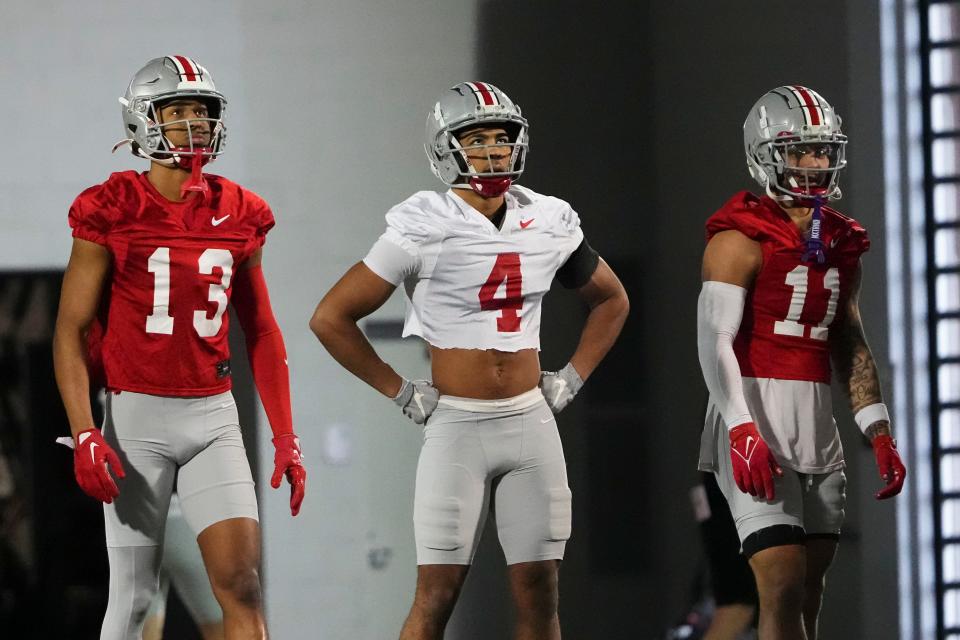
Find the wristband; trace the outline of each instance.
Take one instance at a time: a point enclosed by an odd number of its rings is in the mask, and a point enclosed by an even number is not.
[[[887,408],[884,403],[875,403],[860,409],[854,416],[854,420],[865,436],[868,428],[878,421],[885,421],[889,423],[890,420]]]

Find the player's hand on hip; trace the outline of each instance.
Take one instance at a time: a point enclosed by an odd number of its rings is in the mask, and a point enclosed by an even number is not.
[[[119,458],[112,448],[105,442],[99,429],[91,428],[77,434],[74,452],[74,467],[77,483],[87,495],[108,504],[120,494],[116,483],[111,475],[110,470],[120,479],[125,478],[125,472]]]
[[[305,494],[306,472],[303,466],[299,439],[295,434],[291,433],[274,437],[272,441],[275,447],[274,470],[271,480],[271,486],[276,489],[280,487],[282,479],[285,475],[291,486],[290,507],[292,516],[296,516],[299,512]]]
[[[564,367],[557,372],[542,371],[539,385],[543,393],[546,402],[554,414],[560,413],[574,398],[583,385],[583,380],[570,362]]]
[[[775,497],[774,475],[782,478],[783,472],[767,445],[760,435],[754,423],[748,422],[735,427],[729,431],[731,447],[730,451],[734,480],[741,491],[760,498],[772,501]]]
[[[408,380],[404,378],[399,392],[393,399],[394,403],[401,407],[403,413],[417,424],[424,425],[438,405],[440,393],[428,380]]]
[[[881,500],[896,496],[902,489],[906,474],[906,469],[896,449],[896,443],[890,435],[883,434],[873,438],[872,443],[879,473],[886,486],[875,494],[876,499]]]

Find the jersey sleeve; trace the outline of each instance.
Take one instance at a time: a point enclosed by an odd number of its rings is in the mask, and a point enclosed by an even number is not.
[[[573,254],[584,240],[584,234],[582,230],[579,216],[569,203],[556,198],[551,198],[558,208],[558,215],[556,229],[563,242],[562,246],[564,251],[563,262],[565,263],[572,253]]]
[[[403,203],[391,209],[386,215],[387,228],[364,258],[363,263],[380,277],[396,286],[408,277],[419,272],[423,264],[423,250],[428,244],[438,241],[442,235],[442,229],[423,211]]]
[[[68,221],[71,228],[73,237],[103,245],[107,245],[107,237],[114,223],[113,208],[110,203],[110,199],[104,185],[98,185],[89,188],[80,194],[74,201],[69,210]]]
[[[759,242],[774,239],[787,243],[795,242],[795,238],[785,234],[783,226],[770,216],[770,212],[760,198],[748,192],[741,192],[732,198],[718,211],[709,218],[706,224],[706,240],[708,241],[715,235],[721,232],[731,230],[739,231],[752,240]]]
[[[269,205],[259,196],[250,192],[251,202],[251,208],[253,213],[255,224],[255,246],[262,247],[265,242],[267,233],[275,226],[275,218]]]
[[[838,242],[840,251],[845,255],[854,260],[859,259],[861,255],[869,250],[871,242],[867,233],[866,229],[855,220],[830,209],[830,213],[834,215],[839,219],[842,226],[841,236]]]

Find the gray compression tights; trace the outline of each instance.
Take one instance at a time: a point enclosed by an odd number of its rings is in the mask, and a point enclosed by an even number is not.
[[[100,636],[101,640],[141,640],[144,622],[152,600],[159,587],[158,575],[162,556],[162,547],[158,546],[107,547],[110,569],[109,592],[109,600]]]

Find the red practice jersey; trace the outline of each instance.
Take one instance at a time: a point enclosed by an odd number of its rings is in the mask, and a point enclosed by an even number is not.
[[[167,396],[204,396],[223,392],[231,388],[228,339],[228,305],[237,268],[263,243],[275,220],[269,207],[259,196],[220,176],[205,175],[209,191],[180,204],[165,199],[149,182],[145,174],[129,171],[112,174],[106,182],[83,191],[70,208],[69,221],[74,237],[104,245],[113,256],[109,291],[105,291],[102,335],[98,339],[106,388]]]
[[[761,244],[763,263],[746,300],[743,318],[734,345],[742,376],[831,383],[829,338],[833,327],[844,321],[846,307],[861,254],[868,250],[870,244],[865,230],[855,221],[826,206],[822,208],[821,234],[826,260],[823,264],[801,261],[806,246],[801,232],[774,200],[744,191],[737,194],[709,219],[706,225],[707,240],[724,230],[736,230]]]

